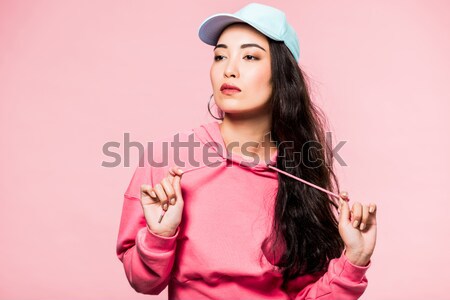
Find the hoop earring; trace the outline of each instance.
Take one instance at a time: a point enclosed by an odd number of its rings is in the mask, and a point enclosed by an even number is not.
[[[211,112],[210,105],[211,100],[214,95],[213,93],[210,97],[209,102],[208,100],[208,104],[207,107],[208,105],[208,110],[210,114],[214,119],[219,120],[223,120],[223,118],[218,118],[214,116]]]

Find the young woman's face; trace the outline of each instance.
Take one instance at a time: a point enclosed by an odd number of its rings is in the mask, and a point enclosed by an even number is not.
[[[262,34],[253,28],[246,24],[239,23],[231,25],[224,30],[221,35],[214,50],[214,59],[210,71],[210,76],[214,94],[214,99],[218,107],[227,114],[238,114],[241,116],[255,116],[269,113],[269,100],[272,92],[271,75],[271,60],[268,39]],[[224,88],[224,83],[237,87],[239,90]]]

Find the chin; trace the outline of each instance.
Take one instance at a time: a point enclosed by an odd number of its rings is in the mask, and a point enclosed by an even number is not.
[[[221,110],[225,111],[232,110],[241,110],[242,108],[242,100],[236,98],[230,97],[226,97],[228,98],[222,98],[217,101],[216,100],[216,104]]]
[[[237,112],[241,111],[246,108],[243,105],[241,100],[233,99],[225,99],[216,104],[222,111],[227,112]]]
[[[247,109],[240,107],[241,108],[234,107],[236,108],[226,108],[222,109],[223,112],[228,115],[234,115],[238,116],[239,115],[243,115],[252,114],[252,110]]]

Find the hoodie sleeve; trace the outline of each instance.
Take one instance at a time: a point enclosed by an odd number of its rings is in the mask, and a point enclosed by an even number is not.
[[[180,229],[178,227],[174,236],[170,237],[164,237],[151,232],[147,226],[140,201],[140,188],[141,184],[146,183],[153,186],[153,177],[155,172],[162,172],[162,170],[154,169],[147,165],[143,167],[138,166],[135,171],[131,181],[125,193],[119,230],[116,248],[116,253],[119,259],[123,264],[126,276],[133,289],[140,293],[155,295],[159,294],[167,287],[175,258],[176,241]]]
[[[315,276],[299,277],[293,280],[288,283],[288,293],[291,299],[300,300],[310,300],[314,299],[327,300],[356,300],[362,295],[366,288],[368,283],[365,273],[371,265],[371,261],[365,266],[358,266],[351,263],[345,254],[345,248],[340,257],[331,260],[327,271]]]

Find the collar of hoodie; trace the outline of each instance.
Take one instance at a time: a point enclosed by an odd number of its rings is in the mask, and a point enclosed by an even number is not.
[[[274,151],[270,158],[270,161],[258,161],[252,158],[248,160],[236,153],[228,151],[225,145],[225,143],[220,131],[219,123],[215,121],[201,125],[193,130],[196,138],[202,143],[202,146],[209,144],[209,151],[213,151],[217,153],[219,159],[207,164],[199,165],[201,166],[183,169],[183,173],[209,166],[223,166],[228,167],[228,166],[245,168],[260,175],[277,178],[277,171],[268,167],[267,165],[276,166],[277,155],[278,151]]]

